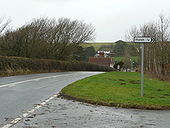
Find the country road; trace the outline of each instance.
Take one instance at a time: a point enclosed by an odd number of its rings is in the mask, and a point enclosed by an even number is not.
[[[14,119],[21,115],[25,112],[29,110],[36,104],[38,104],[54,94],[56,94],[65,86],[75,81],[92,75],[98,74],[101,72],[64,72],[60,73],[47,73],[41,74],[25,75],[6,77],[0,77],[0,127],[1,127],[10,122]]]
[[[41,74],[27,75],[7,77],[1,77],[0,80],[0,128],[37,128],[169,128],[170,124],[170,111],[168,110],[161,111],[151,110],[129,109],[111,107],[91,105],[89,104],[63,99],[56,97],[48,101],[48,98],[58,93],[62,88],[71,83],[75,81],[92,75],[98,74],[101,72],[66,72],[62,73],[49,73]],[[39,107],[34,112],[33,110],[37,104],[43,103],[44,100],[49,102]],[[11,121],[14,121],[14,119],[20,120],[14,125],[10,125]],[[32,111],[28,116],[27,113],[30,109]],[[21,118],[17,118],[21,115],[26,115]]]

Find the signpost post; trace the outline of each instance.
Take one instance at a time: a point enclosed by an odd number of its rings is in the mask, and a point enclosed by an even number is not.
[[[141,51],[142,49],[141,54],[141,97],[145,96],[144,95],[144,43],[142,43],[141,46]]]
[[[135,43],[141,43],[141,97],[145,96],[144,95],[144,43],[151,43],[152,42],[152,38],[148,37],[135,37],[134,40]]]

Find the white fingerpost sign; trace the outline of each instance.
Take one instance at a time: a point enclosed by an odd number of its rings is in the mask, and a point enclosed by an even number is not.
[[[134,40],[135,43],[151,43],[152,42],[152,38],[148,37],[135,37]]]
[[[134,40],[135,43],[141,43],[141,47],[142,51],[141,56],[141,97],[145,96],[144,95],[144,43],[149,43],[153,42],[152,38],[148,37],[135,37]]]

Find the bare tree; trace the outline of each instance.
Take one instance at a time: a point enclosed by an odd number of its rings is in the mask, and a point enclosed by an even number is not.
[[[169,39],[170,35],[169,22],[170,19],[165,17],[165,15],[161,15],[163,14],[159,15],[159,21],[157,22],[153,22],[140,26],[140,28],[136,28],[136,30],[132,29],[129,34],[130,37],[133,38],[135,37],[136,33],[141,36],[146,36],[154,38],[154,43],[149,44],[145,44],[145,71],[153,74],[157,74],[155,75],[160,78],[164,78],[166,76],[167,72],[166,66],[169,62],[170,64],[170,51],[169,53],[170,46]]]
[[[170,36],[169,30],[168,32],[169,27],[170,19],[165,17],[165,15],[164,14],[160,14],[159,17],[160,20],[159,27],[160,38],[162,42],[167,41],[169,39],[170,39],[169,35]]]
[[[76,50],[79,48],[80,44],[86,42],[84,41],[92,40],[94,37],[94,29],[91,25],[84,23],[81,21],[73,20],[72,22],[70,19],[66,18],[62,18],[58,20],[45,18],[40,18],[38,19],[34,19],[29,23],[21,27],[14,31],[9,31],[2,37],[3,43],[0,47],[3,51],[2,53],[7,55],[20,56],[28,57],[33,58],[41,58],[56,59],[63,60],[70,59],[73,54],[75,54]]]
[[[78,20],[71,21],[70,19],[66,18],[60,18],[56,23],[55,27],[53,28],[52,37],[54,45],[53,50],[55,54],[56,59],[62,59],[60,60],[67,59],[68,59],[76,49],[79,44],[83,43],[86,41],[88,41],[94,39],[94,33],[95,29],[91,26],[93,25],[86,24],[81,21],[76,21]]]
[[[134,39],[134,37],[140,36],[141,33],[140,32],[137,26],[136,26],[132,28],[125,34],[125,38],[127,41],[128,43],[130,41],[131,43]]]
[[[7,20],[6,21],[4,17],[0,17],[0,34],[3,33],[11,21],[12,20],[7,19],[9,20]]]

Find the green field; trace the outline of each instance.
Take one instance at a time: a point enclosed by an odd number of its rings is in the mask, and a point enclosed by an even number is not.
[[[150,78],[146,75],[144,79],[145,80],[144,89],[144,97],[140,97],[140,74],[135,72],[136,73],[128,72],[108,72],[110,73],[106,73],[97,75],[80,80],[69,85],[63,89],[62,89],[61,93],[74,99],[78,99],[80,101],[88,102],[88,103],[104,105],[122,107],[132,108],[153,109],[170,109],[170,84],[169,82],[161,81],[154,79]]]
[[[97,52],[103,45],[108,45],[109,46],[115,44],[113,43],[85,43],[81,45],[84,47],[88,47],[93,46]]]

